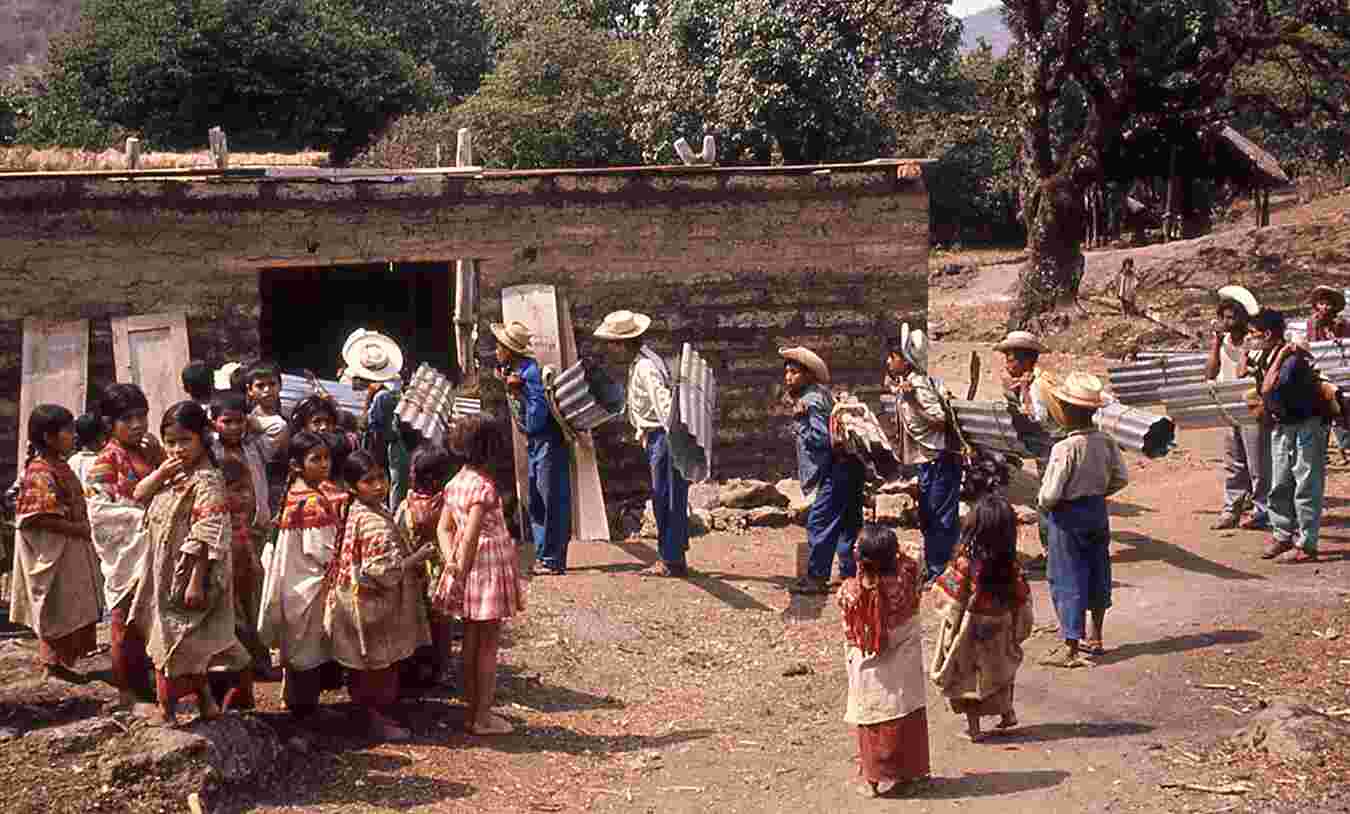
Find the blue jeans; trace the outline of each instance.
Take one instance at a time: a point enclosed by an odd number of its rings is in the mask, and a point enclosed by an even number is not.
[[[565,571],[571,530],[570,457],[566,447],[561,441],[545,440],[530,440],[528,444],[529,518],[539,563],[546,568],[557,571]]]
[[[960,458],[952,452],[942,452],[934,461],[918,464],[918,475],[920,492],[918,509],[921,529],[923,534],[927,578],[931,581],[942,574],[959,541],[959,500],[963,469]]]
[[[654,430],[646,433],[646,448],[652,484],[652,502],[658,533],[658,551],[662,561],[670,565],[682,567],[686,565],[686,552],[689,542],[688,497],[689,483],[674,467],[665,430]]]
[[[828,580],[831,575],[834,557],[838,556],[840,577],[846,579],[856,575],[856,565],[853,550],[863,523],[863,490],[865,474],[861,463],[851,459],[835,458],[817,485],[816,495],[807,515],[806,526],[809,549],[808,574],[811,578]]]
[[[1112,603],[1111,591],[1112,581],[1109,551],[1110,530],[1108,513],[1104,496],[1087,496],[1059,504],[1048,513],[1049,536],[1048,577],[1052,602],[1059,620],[1063,640],[1079,641],[1084,638],[1087,611],[1108,609]]]
[[[1276,424],[1272,433],[1271,446],[1272,472],[1268,511],[1275,541],[1294,544],[1309,553],[1315,553],[1318,548],[1325,482],[1328,439],[1328,425],[1320,418],[1314,418],[1295,424]]]

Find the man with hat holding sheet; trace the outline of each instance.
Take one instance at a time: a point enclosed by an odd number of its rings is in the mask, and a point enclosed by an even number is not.
[[[658,552],[661,560],[642,572],[648,576],[688,577],[686,554],[689,543],[688,503],[689,482],[675,467],[667,436],[667,429],[672,403],[672,378],[666,362],[641,340],[651,325],[650,316],[626,310],[609,313],[594,332],[596,338],[606,340],[615,359],[629,364],[625,395],[627,417],[647,455],[652,485],[652,503],[658,531]]]
[[[1038,366],[1039,356],[1047,350],[1036,335],[1027,331],[1018,330],[1008,333],[993,349],[1005,355],[1005,371],[1002,379],[1005,399],[1011,408],[1036,423],[1043,432],[1027,436],[1027,447],[1035,457],[1038,479],[1043,476],[1053,446],[1064,434],[1051,419],[1045,402],[1044,379]],[[1038,529],[1042,550],[1048,554],[1048,529],[1046,514],[1042,510],[1038,514]]]
[[[900,428],[902,463],[918,465],[920,494],[918,508],[924,544],[927,579],[931,581],[943,573],[959,538],[959,500],[963,469],[959,450],[949,443],[949,435],[954,428],[949,427],[946,409],[934,382],[927,374],[928,344],[924,333],[903,323],[898,345],[893,346],[887,358],[887,368],[893,382],[892,391],[897,397],[897,417]]]
[[[863,492],[865,473],[860,460],[833,450],[829,426],[834,400],[828,388],[830,373],[822,358],[805,347],[779,348],[779,354],[784,360],[784,382],[786,394],[792,405],[800,484],[804,495],[814,494],[806,520],[809,554],[807,573],[790,589],[793,593],[808,594],[828,593],[834,558],[838,554],[840,579],[847,579],[857,575],[853,548],[863,525]]]
[[[505,382],[512,420],[527,439],[528,474],[528,516],[536,549],[536,574],[562,575],[566,572],[568,549],[571,533],[571,465],[562,430],[549,408],[540,367],[530,347],[532,337],[529,328],[518,320],[507,324],[493,323],[489,326],[496,339],[497,377]]]
[[[1231,428],[1224,436],[1224,502],[1221,512],[1211,527],[1219,530],[1237,527],[1258,530],[1269,529],[1268,498],[1271,479],[1271,422],[1263,417],[1260,421]],[[1214,331],[1205,370],[1205,378],[1222,383],[1236,381],[1246,377],[1250,365],[1253,369],[1260,364],[1247,349],[1249,322],[1260,310],[1255,297],[1244,287],[1231,285],[1218,289],[1217,318],[1213,324]],[[1246,520],[1240,519],[1247,504],[1252,507],[1252,516]]]
[[[367,427],[364,446],[389,473],[391,487],[389,492],[390,510],[395,510],[406,494],[410,453],[402,439],[395,411],[400,397],[391,386],[400,380],[404,354],[394,340],[380,333],[358,328],[348,338],[343,346],[344,378],[349,379],[354,389],[366,391]]]
[[[1313,315],[1308,324],[1308,342],[1314,342],[1350,338],[1350,319],[1341,317],[1346,305],[1346,298],[1343,291],[1324,285],[1319,285],[1312,292]],[[1343,464],[1350,464],[1350,432],[1339,426],[1333,426],[1332,432],[1337,441]]]

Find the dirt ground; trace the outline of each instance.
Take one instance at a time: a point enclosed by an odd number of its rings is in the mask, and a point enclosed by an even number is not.
[[[1105,631],[1109,652],[1095,668],[1061,672],[1035,664],[1057,641],[1043,574],[1032,574],[1037,627],[1017,682],[1018,731],[976,746],[962,737],[963,725],[930,687],[928,709],[934,781],[908,799],[867,800],[857,794],[854,734],[842,721],[846,688],[840,619],[831,599],[790,597],[783,589],[792,574],[799,527],[695,538],[689,557],[695,575],[687,581],[640,577],[636,572],[656,557],[651,541],[572,544],[570,574],[533,580],[527,613],[511,624],[499,671],[499,710],[516,724],[516,734],[495,739],[466,736],[460,729],[463,709],[452,688],[402,706],[415,735],[412,743],[380,746],[353,734],[344,715],[310,730],[298,729],[279,710],[279,684],[261,684],[262,718],[280,729],[283,743],[301,735],[276,783],[236,791],[214,811],[259,812],[510,811],[682,812],[873,811],[946,812],[1350,812],[1348,749],[1331,749],[1318,765],[1290,766],[1225,743],[1265,701],[1292,691],[1320,710],[1350,708],[1350,470],[1334,467],[1329,478],[1321,564],[1292,566],[1261,561],[1262,533],[1209,531],[1221,495],[1220,430],[1183,433],[1166,460],[1129,459],[1131,485],[1112,499],[1114,600]],[[43,682],[32,670],[33,640],[0,640],[0,778],[8,810],[182,811],[182,801],[164,799],[147,786],[130,795],[101,785],[87,755],[52,755],[33,750],[16,734],[94,715],[111,693],[101,680],[77,687]],[[1003,331],[998,297],[1015,277],[1015,267],[995,265],[958,287],[934,287],[930,318],[947,336],[932,349],[933,368],[954,392],[962,390],[969,351],[983,354],[982,394],[996,393],[999,359],[985,342]],[[1349,196],[1263,233],[1277,234],[1281,286],[1306,283],[1298,264],[1319,255],[1322,268],[1347,273],[1343,217]],[[1225,271],[1219,261],[1269,238],[1241,232],[1140,250],[1140,270],[1151,273],[1190,257],[1193,298],[1166,308],[1193,309],[1217,276],[1254,274],[1250,252]],[[1108,316],[1073,322],[1050,342],[1059,351],[1101,350],[1094,330],[1136,344],[1157,326]],[[1105,371],[1107,357],[1051,353],[1042,360],[1051,369]],[[1119,266],[1119,253],[1090,254],[1089,282],[1096,286]],[[1029,503],[1035,481],[1026,471],[1012,485],[1013,500]],[[340,714],[349,711],[344,692],[326,698]],[[1179,782],[1239,793],[1162,788]],[[926,657],[935,626],[925,600]],[[768,455],[792,456],[788,440]],[[917,532],[901,530],[902,540],[917,545]],[[1159,310],[1167,292],[1150,290]],[[106,654],[88,666],[106,671]]]

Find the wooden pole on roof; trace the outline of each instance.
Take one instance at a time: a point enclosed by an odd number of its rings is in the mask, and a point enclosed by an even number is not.
[[[453,315],[455,360],[459,373],[459,386],[466,391],[473,392],[478,386],[477,332],[479,305],[479,261],[472,258],[457,259],[451,306]],[[456,167],[474,166],[471,131],[467,128],[460,128],[457,133],[456,154]]]
[[[226,135],[221,127],[213,127],[208,132],[210,154],[217,169],[222,170],[227,169],[229,165],[229,155]]]
[[[140,157],[140,139],[133,137],[129,137],[126,141],[125,152],[128,170],[135,170],[139,169]]]

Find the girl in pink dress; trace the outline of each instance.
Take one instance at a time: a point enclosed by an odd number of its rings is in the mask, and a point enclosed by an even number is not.
[[[511,723],[491,712],[495,694],[496,667],[502,622],[524,608],[524,595],[520,585],[517,551],[506,529],[501,500],[491,472],[491,462],[510,458],[505,432],[501,425],[477,415],[459,421],[451,431],[450,450],[463,459],[464,465],[446,487],[444,505],[437,530],[440,547],[453,553],[443,572],[433,601],[439,611],[461,617],[465,623],[463,680],[468,710],[465,729],[471,734],[488,735],[511,733]]]

